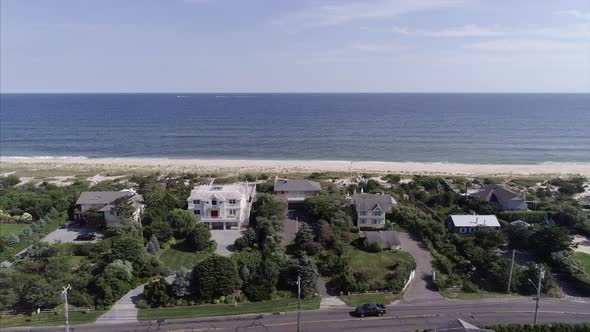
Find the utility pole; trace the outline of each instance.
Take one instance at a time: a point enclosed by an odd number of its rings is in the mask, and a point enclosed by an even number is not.
[[[299,274],[298,275],[297,279],[298,293],[298,306],[297,325],[297,332],[300,332],[300,326],[301,308],[301,304],[300,300],[301,296],[301,278]]]
[[[545,271],[543,267],[541,267],[539,271],[538,284],[539,285],[535,285],[529,278],[529,282],[531,282],[536,289],[537,291],[536,304],[535,308],[534,321],[533,325],[537,325],[538,315],[539,303],[541,294],[542,282],[545,276]]]
[[[67,287],[63,287],[62,296],[64,301],[65,307],[64,305],[65,319],[65,332],[69,332],[69,319],[68,306],[67,293],[71,288],[71,286],[69,284]]]
[[[511,292],[511,282],[512,278],[513,270],[515,259],[515,249],[513,249],[512,252],[512,260],[511,264],[509,277],[507,289],[507,293],[510,294]]]

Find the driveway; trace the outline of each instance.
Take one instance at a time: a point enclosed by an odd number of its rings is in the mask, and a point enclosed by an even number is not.
[[[235,251],[234,246],[235,240],[242,236],[245,232],[241,230],[211,230],[212,240],[215,240],[217,244],[216,253],[223,256],[229,256]]]
[[[300,226],[303,219],[303,212],[299,210],[288,210],[284,224],[284,228],[283,245],[286,246],[290,244],[295,238],[298,228],[298,222]]]
[[[95,242],[103,237],[101,233],[96,233],[97,239],[93,241],[74,241],[77,236],[82,234],[94,232],[97,230],[94,226],[84,226],[82,227],[71,227],[67,229],[59,229],[59,228],[48,234],[43,238],[42,237],[41,241],[51,243],[56,241],[65,242]]]
[[[404,294],[405,301],[414,302],[427,302],[435,300],[445,300],[436,290],[432,284],[432,260],[430,254],[426,248],[424,248],[422,243],[411,238],[410,234],[400,232],[398,234],[401,244],[401,249],[412,255],[416,262],[416,268],[415,277]]]

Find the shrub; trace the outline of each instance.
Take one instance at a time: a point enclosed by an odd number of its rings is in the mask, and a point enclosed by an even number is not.
[[[377,242],[372,242],[374,243],[371,243],[366,246],[366,250],[370,252],[377,253],[383,251],[383,247],[381,243]]]
[[[244,289],[245,292],[249,300],[253,302],[257,302],[266,300],[270,300],[272,297],[272,291],[269,286],[263,285],[250,285]]]
[[[187,239],[189,243],[195,251],[201,251],[206,249],[210,246],[211,242],[211,233],[208,226],[204,224],[198,223],[194,227],[190,233],[188,234]]]
[[[143,309],[148,309],[149,307],[149,306],[146,300],[144,299],[140,299],[142,300],[139,300],[136,306],[138,307],[136,308]]]
[[[304,244],[303,248],[306,253],[311,256],[315,256],[315,255],[319,254],[322,248],[321,243],[311,241]]]

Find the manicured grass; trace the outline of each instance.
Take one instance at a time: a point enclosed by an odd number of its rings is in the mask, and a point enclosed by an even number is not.
[[[26,327],[41,326],[55,326],[64,325],[64,314],[62,313],[57,315],[52,312],[45,312],[38,315],[34,314],[32,316],[20,314],[18,315],[5,315],[0,317],[0,325],[2,328],[9,327],[28,326]],[[83,311],[69,311],[69,324],[72,325],[92,323],[101,315],[107,311],[102,310],[93,310],[86,313],[81,312]]]
[[[368,294],[356,295],[340,296],[339,298],[347,304],[347,305],[355,307],[367,303],[373,303],[384,304],[386,305],[391,303],[402,298],[402,294],[385,293],[387,294]]]
[[[297,310],[297,298],[284,298],[280,299],[260,302],[253,302],[239,303],[236,308],[233,304],[208,304],[184,307],[163,308],[149,309],[140,309],[138,315],[138,320],[148,320],[171,319],[189,318],[218,316],[248,314],[255,313],[271,313],[293,311]],[[320,297],[309,298],[301,301],[301,306],[303,310],[319,309]]]
[[[0,236],[4,237],[8,236],[12,234],[18,235],[20,233],[23,228],[27,227],[27,224],[0,224]]]
[[[588,254],[580,252],[575,252],[574,255],[575,260],[578,262],[587,275],[590,275],[590,254]]]
[[[379,253],[370,253],[353,247],[349,247],[345,254],[350,260],[350,265],[353,271],[358,272],[363,272],[368,278],[368,283],[382,283],[384,280],[391,267],[401,261],[413,262],[413,257],[407,253],[399,250],[394,252],[392,251],[383,251]]]
[[[447,298],[453,299],[470,300],[475,299],[490,298],[513,297],[518,297],[521,295],[516,295],[503,293],[489,292],[478,292],[472,293],[460,291],[444,290],[439,293],[443,296]]]
[[[169,268],[174,271],[178,270],[183,267],[190,269],[197,263],[203,260],[212,253],[208,252],[191,252],[182,242],[172,246],[171,248],[165,249],[160,253],[159,258],[160,262],[165,266]]]

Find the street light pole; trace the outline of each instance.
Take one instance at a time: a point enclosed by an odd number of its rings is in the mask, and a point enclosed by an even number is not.
[[[62,295],[64,300],[64,304],[65,320],[65,332],[69,332],[69,317],[68,306],[67,293],[71,288],[71,286],[69,284],[67,287],[63,287]]]
[[[538,320],[538,315],[539,303],[541,294],[542,282],[545,276],[545,271],[543,267],[541,267],[539,271],[538,284],[539,285],[535,285],[530,279],[528,279],[535,288],[537,291],[536,304],[535,308],[534,321],[533,325],[536,325]]]
[[[300,332],[300,326],[301,308],[301,300],[300,302],[301,294],[301,279],[299,274],[297,278],[298,294],[298,306],[297,325],[297,332]]]

